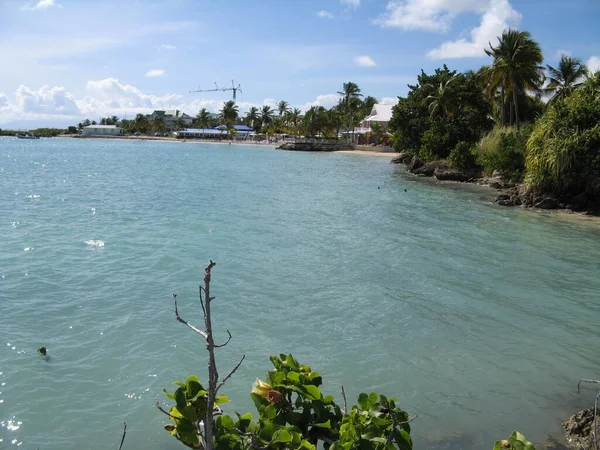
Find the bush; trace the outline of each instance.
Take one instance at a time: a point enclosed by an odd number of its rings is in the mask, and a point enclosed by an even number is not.
[[[471,169],[477,167],[476,158],[472,148],[467,142],[461,141],[453,148],[448,157],[448,161],[451,167],[461,169]]]
[[[526,186],[530,191],[541,193],[547,192],[560,196],[573,197],[584,193],[591,198],[597,198],[600,194],[600,71],[591,77],[570,97],[551,106],[536,124],[527,145],[526,165],[527,169]]]
[[[504,177],[518,180],[522,179],[525,168],[525,149],[527,141],[531,132],[531,126],[524,126],[520,130],[510,127],[496,127],[481,140],[477,148],[477,163],[482,166],[486,175],[491,175],[495,170],[501,172]]]

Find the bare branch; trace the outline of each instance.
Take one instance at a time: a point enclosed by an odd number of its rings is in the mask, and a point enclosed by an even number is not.
[[[166,415],[175,420],[179,419],[178,418],[173,416],[167,411],[161,407],[157,398],[155,400],[155,404],[158,409]]]
[[[237,370],[241,365],[245,358],[245,354],[244,354],[241,359],[238,363],[223,379],[219,384],[216,389],[216,393],[226,382]]]
[[[214,345],[215,348],[220,348],[225,346],[229,343],[232,338],[232,336],[228,329],[227,332],[229,336],[227,340],[224,344],[218,345]]]
[[[347,401],[345,392],[343,384],[341,387],[341,391],[344,402],[344,414],[347,414],[348,409],[347,408]]]
[[[199,286],[199,294],[200,302],[203,312],[203,314],[206,321],[206,310],[204,304],[204,302],[202,296],[203,287],[201,286]]]
[[[581,383],[587,383],[596,384],[600,384],[600,380],[590,379],[581,379],[578,383],[577,388],[578,386],[578,393],[580,393],[580,387]]]
[[[282,430],[275,432],[271,440],[267,445],[263,446],[258,445],[257,440],[257,436],[253,433],[247,433],[243,432],[239,429],[234,427],[233,429],[241,436],[247,437],[251,437],[251,443],[250,447],[256,450],[267,450],[278,438]]]
[[[119,448],[118,450],[122,450],[122,447],[125,439],[127,427],[127,423],[124,423],[124,426],[123,433]]]
[[[176,318],[178,321],[184,324],[198,334],[199,334],[205,338],[203,339],[208,339],[208,334],[205,332],[194,326],[184,319],[180,317],[178,310],[177,299],[177,294],[173,294],[174,303]]]

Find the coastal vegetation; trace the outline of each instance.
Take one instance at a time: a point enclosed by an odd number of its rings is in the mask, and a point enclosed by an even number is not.
[[[591,75],[579,58],[563,56],[556,68],[547,64],[544,70],[540,46],[527,31],[505,30],[495,44],[484,50],[492,59],[491,64],[472,71],[457,73],[445,65],[429,74],[422,71],[406,96],[398,98],[389,126],[395,150],[403,154],[403,160],[409,163],[418,160],[418,165],[438,161],[469,174],[455,179],[470,179],[481,173],[489,176],[497,174],[513,183],[525,182],[508,204],[545,205],[549,207],[569,207],[582,210],[597,209],[600,187],[600,73]]]

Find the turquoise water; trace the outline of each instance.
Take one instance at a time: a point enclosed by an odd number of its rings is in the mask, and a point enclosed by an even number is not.
[[[489,191],[443,186],[411,177],[384,157],[286,152],[263,147],[178,143],[45,139],[28,142],[0,138],[0,448],[118,448],[123,422],[129,423],[124,449],[182,449],[162,428],[164,417],[154,406],[155,396],[163,401],[162,389],[194,372],[205,378],[205,351],[201,341],[173,318],[172,293],[178,293],[182,316],[199,323],[197,288],[208,259],[216,260],[212,287],[218,340],[224,339],[228,328],[235,338],[217,356],[223,374],[245,353],[246,361],[225,389],[233,401],[227,410],[251,411],[250,384],[269,367],[268,355],[288,351],[323,374],[326,392],[339,398],[342,384],[351,399],[362,391],[376,390],[396,397],[404,409],[419,416],[413,426],[416,448],[491,448],[494,440],[518,429],[534,440],[560,435],[559,422],[579,408],[592,404],[596,390],[575,391],[578,379],[599,376],[600,262],[600,228],[595,221],[497,207],[489,202]],[[49,348],[49,360],[35,354],[41,344]]]

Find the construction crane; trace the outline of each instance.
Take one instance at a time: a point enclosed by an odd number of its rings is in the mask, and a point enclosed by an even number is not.
[[[216,82],[215,83],[215,88],[213,89],[203,89],[193,90],[189,92],[192,93],[201,92],[228,91],[233,91],[233,100],[235,103],[236,99],[236,95],[238,91],[242,93],[241,85],[239,83],[236,87],[234,82],[232,79],[231,83],[231,87],[226,86],[220,87],[218,86]]]

